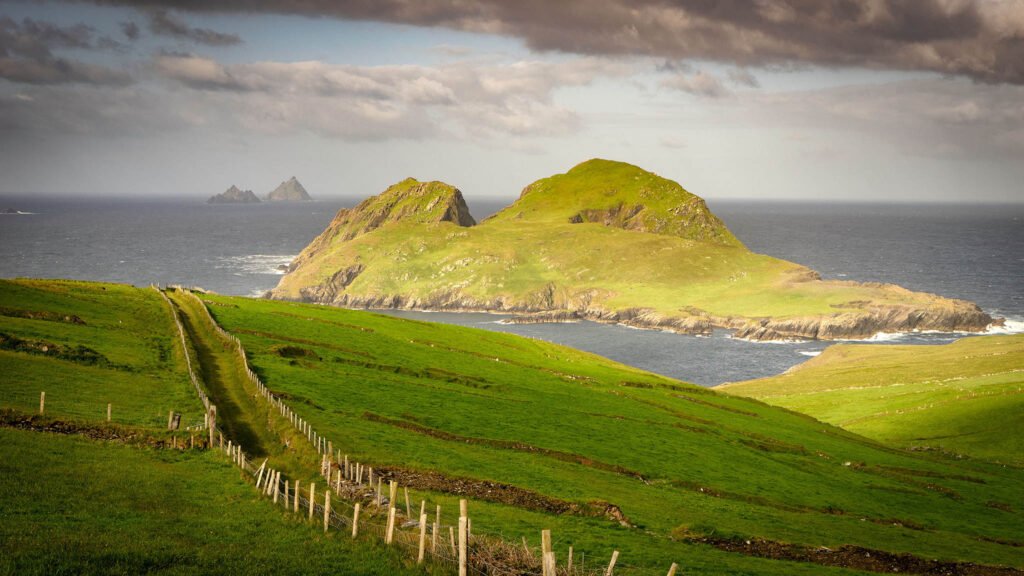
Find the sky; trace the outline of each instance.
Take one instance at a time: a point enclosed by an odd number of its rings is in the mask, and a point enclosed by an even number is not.
[[[626,161],[659,174],[708,199],[749,199],[918,202],[1024,202],[1024,0],[518,0],[300,0],[106,0],[65,2],[0,0],[0,197],[47,195],[204,198],[236,185],[262,195],[293,175],[316,197],[365,197],[409,176],[452,183],[469,198],[513,198],[528,184],[594,157]]]

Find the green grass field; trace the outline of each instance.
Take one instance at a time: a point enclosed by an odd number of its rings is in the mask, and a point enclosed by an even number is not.
[[[219,452],[163,450],[91,440],[81,437],[0,428],[4,458],[0,460],[0,551],[0,575],[107,574],[246,574],[336,574],[359,575],[426,574],[423,570],[408,566],[395,552],[366,538],[353,542],[348,535],[333,533],[325,536],[317,524],[295,519],[269,505]]]
[[[112,404],[112,422],[165,430],[169,410],[182,413],[182,427],[203,424],[203,407],[189,383],[182,350],[170,311],[157,292],[120,285],[66,281],[19,280],[0,282],[0,333],[19,338],[32,352],[16,351],[10,341],[0,347],[0,371],[3,381],[3,406],[34,413],[38,411],[40,392],[46,391],[46,414],[89,420],[105,420],[108,403]],[[54,354],[55,345],[63,349],[87,348],[96,354],[71,356]]]
[[[896,451],[794,413],[676,382],[571,349],[508,335],[315,306],[204,295],[219,323],[242,339],[251,360],[268,386],[353,458],[401,469],[442,471],[451,476],[508,483],[586,508],[589,502],[607,502],[619,507],[634,527],[628,529],[601,517],[551,516],[513,506],[473,501],[475,527],[508,536],[535,536],[540,527],[552,528],[562,541],[599,558],[618,548],[632,565],[653,568],[682,560],[690,573],[795,573],[792,566],[781,568],[674,540],[685,533],[714,533],[817,546],[848,544],[943,559],[1024,566],[1020,549],[993,541],[1021,542],[1024,532],[1020,511],[1024,474],[1018,469]],[[429,495],[451,507],[451,496]]]
[[[1024,471],[983,461],[950,459],[940,454],[901,452],[793,412],[670,380],[579,351],[510,335],[311,305],[202,295],[219,324],[243,340],[250,362],[270,388],[352,459],[392,471],[411,486],[411,500],[443,505],[442,523],[454,523],[460,495],[470,493],[474,532],[537,545],[541,528],[551,529],[560,562],[571,544],[589,569],[606,563],[613,549],[622,551],[616,574],[662,574],[677,561],[685,574],[861,574],[855,570],[750,556],[690,541],[701,536],[717,541],[755,539],[808,547],[849,545],[945,561],[1024,567]],[[202,414],[184,372],[169,311],[155,291],[95,284],[40,281],[0,281],[0,331],[22,340],[91,348],[118,365],[145,366],[161,358],[159,341],[167,345],[166,362],[129,388],[116,379],[74,377],[97,368],[71,359],[44,357],[37,348],[4,351],[10,369],[0,375],[0,407],[27,413],[38,410],[38,393],[23,385],[18,370],[42,360],[59,364],[72,379],[38,380],[55,399],[76,392],[85,404],[109,396],[113,385],[123,403],[147,406],[178,394]],[[261,513],[254,493],[217,454],[174,453],[67,438],[5,430],[18,454],[5,462],[6,491],[44,477],[40,490],[63,502],[67,493],[50,486],[52,474],[39,474],[44,462],[65,460],[73,476],[89,476],[90,493],[105,492],[100,503],[116,519],[121,488],[124,474],[153,475],[150,459],[225,471],[223,482],[208,471],[173,475],[196,477],[213,498],[236,489]],[[280,444],[290,434],[251,393],[231,389],[239,371],[225,347],[218,349],[194,304],[174,292],[204,376],[222,382],[210,397],[238,404],[232,422],[249,427],[276,466],[299,476],[309,447]],[[108,568],[123,560],[132,572],[149,556],[166,571],[187,570],[206,559],[179,552],[219,526],[242,522],[220,504],[200,504],[175,527],[145,532],[138,543],[97,536],[94,545],[108,551]],[[391,560],[358,550],[297,551],[292,565],[284,546],[268,542],[260,553],[294,572],[329,561],[321,555],[348,554],[369,573],[387,572]],[[56,552],[38,535],[11,563],[32,572]],[[3,529],[15,534],[53,520],[24,501],[15,508],[18,520]],[[100,562],[89,545],[79,557],[70,546],[59,557],[71,573],[84,563]],[[55,410],[52,417],[102,425],[102,413]],[[290,531],[283,541],[310,540],[310,533],[264,504]],[[72,519],[57,531],[84,540],[91,523]],[[167,414],[147,421],[146,408],[134,424],[159,435]],[[131,339],[118,340],[115,328],[132,319],[139,318]],[[56,322],[50,312],[80,316],[85,325]],[[181,490],[184,500],[201,497],[164,479],[166,491]],[[89,336],[82,327],[115,331],[109,342],[102,332]],[[224,571],[242,572],[254,565],[241,560]],[[171,542],[162,547],[147,538],[163,532]]]
[[[799,411],[865,436],[900,447],[937,449],[1024,466],[1024,335],[964,338],[951,344],[938,346],[860,345],[837,345],[829,347],[820,355],[779,376],[720,386],[721,391],[760,399],[768,403]]]

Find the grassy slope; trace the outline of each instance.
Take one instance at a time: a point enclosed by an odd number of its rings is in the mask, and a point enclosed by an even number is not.
[[[672,208],[697,199],[675,183],[625,163],[591,160],[568,172],[535,182],[519,201],[477,226],[464,229],[450,223],[395,222],[347,242],[337,241],[283,279],[275,292],[280,297],[299,298],[299,288],[321,284],[337,271],[362,261],[367,268],[348,288],[349,293],[362,296],[401,294],[425,300],[440,289],[454,289],[471,299],[528,302],[552,283],[564,301],[592,291],[592,306],[613,310],[644,306],[668,316],[686,316],[693,306],[717,316],[791,317],[859,310],[849,303],[861,301],[896,304],[932,302],[932,297],[903,290],[833,281],[807,281],[807,268],[746,250],[714,216],[697,219],[693,226],[674,226]],[[618,204],[648,206],[647,222],[652,226],[665,225],[667,234],[652,234],[594,223],[571,224],[568,219],[583,209],[607,209]]]
[[[899,446],[926,446],[1024,465],[1024,339],[1024,335],[965,338],[944,346],[898,346],[838,345],[828,348],[819,356],[779,376],[721,386],[722,391],[757,398],[769,403],[799,411],[866,436]]]
[[[0,574],[20,575],[85,574],[346,574],[357,575],[425,574],[405,566],[392,550],[365,542],[355,543],[339,532],[327,536],[314,524],[308,526],[273,509],[220,453],[162,450],[119,445],[45,433],[0,429],[0,445],[4,446],[4,458],[0,459],[0,517]]]
[[[320,529],[299,527],[256,497],[256,492],[220,454],[172,451],[0,428],[0,479],[0,550],[0,574],[195,574],[424,574],[421,570],[405,569],[395,556],[373,545],[351,546],[347,537],[323,537]],[[183,425],[202,423],[203,407],[189,383],[176,328],[166,303],[155,291],[120,285],[48,280],[0,280],[0,332],[20,338],[68,346],[86,346],[106,356],[110,366],[95,366],[31,353],[0,350],[0,408],[28,414],[37,413],[40,390],[47,391],[46,417],[89,426],[106,426],[106,402],[113,403],[113,425],[117,435],[166,438],[167,409],[183,412]],[[307,482],[315,476],[316,454],[302,443],[294,442],[292,451],[273,445],[264,448],[273,466]],[[77,315],[85,324],[19,317],[26,314],[55,313],[51,318]],[[234,365],[214,351],[210,359],[228,373]],[[266,417],[266,411],[246,413],[247,418]],[[205,377],[211,377],[210,365],[204,361]],[[197,323],[198,336],[208,328]],[[249,441],[250,454],[260,447]],[[265,441],[268,431],[256,427]]]
[[[115,423],[138,425],[159,429],[166,428],[168,410],[182,412],[182,427],[203,423],[203,407],[189,383],[182,351],[170,310],[155,291],[120,285],[68,281],[0,280],[0,307],[7,315],[0,315],[0,331],[27,340],[73,347],[85,346],[99,352],[110,362],[106,365],[87,365],[73,361],[0,349],[0,369],[4,406],[34,413],[38,411],[40,391],[46,391],[46,414],[92,420],[105,420],[107,403],[112,403],[112,419]],[[85,324],[80,324],[12,316],[25,313],[54,312],[63,315],[77,315]]]
[[[622,528],[600,518],[555,517],[496,504],[473,502],[474,530],[534,538],[540,527],[552,528],[563,547],[571,543],[591,557],[606,557],[612,547],[622,549],[625,561],[663,568],[669,561],[683,561],[689,573],[827,573],[822,567],[780,564],[736,556],[673,541],[668,537],[678,529],[761,537],[816,546],[849,544],[938,558],[1024,566],[1020,549],[990,541],[1024,541],[1024,474],[1018,469],[895,451],[795,413],[693,387],[674,389],[679,383],[573,350],[509,335],[300,304],[205,296],[221,325],[241,337],[254,365],[270,387],[353,458],[376,464],[440,470],[453,475],[511,483],[550,496],[583,503],[601,499],[616,504],[639,529]],[[433,437],[368,418],[367,413],[466,437],[506,441],[579,455],[588,460],[617,465],[644,475],[646,481],[537,453]],[[283,346],[298,346],[316,354],[305,358],[285,358],[276,352]],[[453,499],[432,495],[451,511]]]

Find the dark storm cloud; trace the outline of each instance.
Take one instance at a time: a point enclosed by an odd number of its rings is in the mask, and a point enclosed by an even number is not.
[[[54,50],[78,49],[83,50],[116,50],[121,48],[121,44],[105,36],[97,36],[93,28],[82,24],[65,27],[26,18],[20,22],[7,17],[0,17],[0,78],[19,83],[34,84],[52,84],[73,83],[122,85],[131,82],[130,76],[123,72],[54,55]]]
[[[520,37],[533,49],[607,55],[645,55],[676,59],[704,59],[752,67],[788,65],[863,66],[884,69],[919,70],[966,76],[982,82],[1024,84],[1024,3],[1017,0],[569,0],[476,1],[452,0],[244,0],[141,0],[144,5],[190,11],[267,12],[381,21],[424,26],[435,26]],[[98,2],[140,6],[139,0],[94,0]]]
[[[141,31],[138,25],[132,21],[126,21],[118,23],[123,34],[128,40],[133,41],[138,40],[141,35]]]
[[[194,42],[211,46],[228,46],[242,43],[242,39],[234,34],[224,33],[205,28],[192,27],[175,15],[161,8],[153,8],[148,11],[149,20],[148,27],[151,32],[155,34],[194,41]]]

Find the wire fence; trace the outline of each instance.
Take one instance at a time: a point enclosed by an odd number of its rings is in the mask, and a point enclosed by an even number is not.
[[[203,301],[192,290],[177,286],[170,286],[195,302],[217,334],[233,347],[248,379],[262,397],[308,441],[321,457],[320,472],[325,486],[305,486],[266,466],[268,459],[258,468],[244,449],[229,439],[224,444],[224,432],[216,426],[216,409],[203,390],[193,364],[187,338],[176,307],[158,287],[154,286],[170,307],[178,329],[191,381],[208,412],[203,426],[209,431],[209,445],[218,449],[223,450],[267,498],[280,507],[323,524],[325,532],[336,531],[375,537],[406,551],[410,555],[450,569],[459,575],[502,576],[522,575],[565,576],[611,576],[616,568],[634,574],[659,574],[663,572],[619,562],[616,550],[609,561],[587,567],[584,554],[573,559],[571,544],[562,566],[556,566],[549,531],[542,540],[541,551],[535,551],[523,540],[522,544],[508,541],[500,535],[473,531],[464,499],[460,508],[460,525],[440,523],[440,505],[434,509],[434,521],[421,524],[427,501],[421,501],[421,515],[413,519],[399,512],[396,483],[392,481],[386,487],[378,472],[375,485],[373,467],[352,461],[333,450],[333,441],[328,440],[279,397],[270,391],[250,366],[242,342],[218,324]],[[673,575],[677,567],[674,563],[667,574]]]

